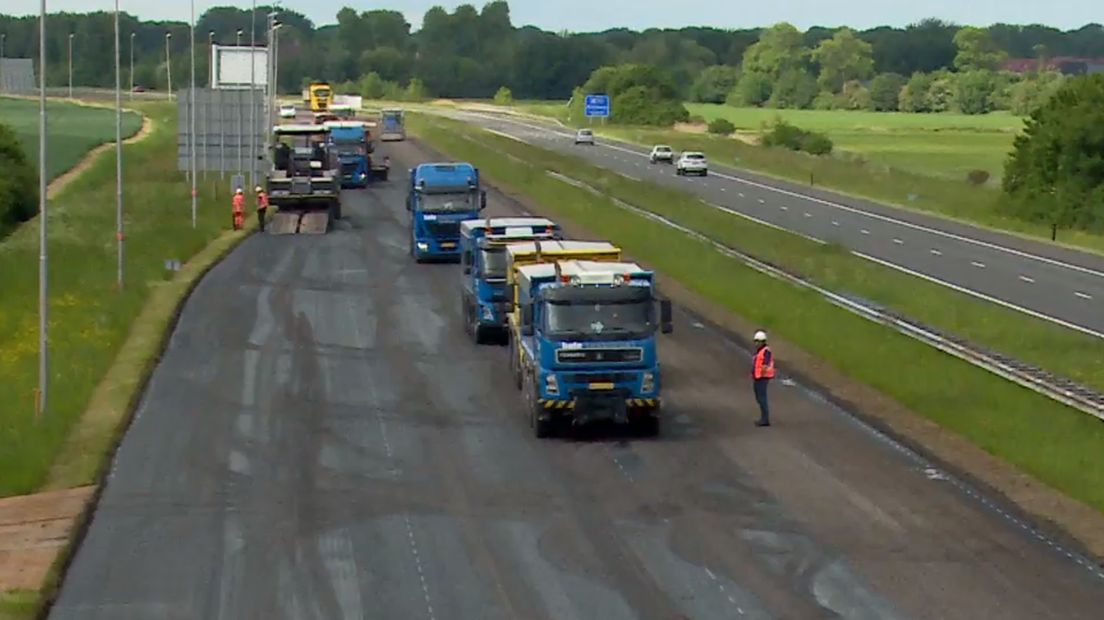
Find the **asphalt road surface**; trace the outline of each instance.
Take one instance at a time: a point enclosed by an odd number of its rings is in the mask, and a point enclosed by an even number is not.
[[[595,147],[573,144],[574,131],[550,123],[482,113],[447,112],[452,116],[545,148],[581,156],[591,162],[635,179],[646,179],[695,193],[710,204],[823,241],[840,243],[865,258],[1104,339],[1104,258],[915,212],[911,212],[772,179],[712,163],[710,177],[677,177],[672,166],[648,163],[648,148],[599,138]]]
[[[470,619],[959,618],[1098,619],[1104,606],[1104,576],[964,492],[958,483],[799,386],[778,380],[774,389],[776,427],[758,430],[745,374],[749,356],[711,328],[678,313],[675,333],[662,341],[668,419],[660,439],[638,440],[601,430],[584,440],[536,440],[523,417],[521,395],[506,381],[506,349],[470,344],[460,324],[457,265],[415,265],[408,256],[402,184],[394,182],[350,196],[339,229],[326,236],[253,236],[208,275],[194,292],[116,457],[102,500],[50,614],[51,619]],[[399,168],[418,160],[414,144],[386,145]],[[489,214],[514,212],[494,193]]]

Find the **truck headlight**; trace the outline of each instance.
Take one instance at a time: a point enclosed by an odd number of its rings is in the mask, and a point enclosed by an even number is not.
[[[547,393],[551,395],[558,395],[559,391],[557,377],[553,374],[549,374],[545,376],[545,388]]]
[[[493,310],[490,306],[483,306],[481,311],[482,317],[486,320],[492,320],[494,315]]]
[[[430,248],[429,247],[427,243],[419,242],[416,244],[419,251],[426,251]]]
[[[654,373],[650,371],[647,371],[643,373],[641,388],[642,393],[649,393],[653,392],[655,388]]]

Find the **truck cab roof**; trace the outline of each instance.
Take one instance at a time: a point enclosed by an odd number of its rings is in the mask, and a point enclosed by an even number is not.
[[[439,187],[456,188],[473,186],[477,183],[478,172],[470,163],[446,162],[440,163],[426,163],[420,164],[413,169],[411,173],[413,185],[417,188],[426,188]]]
[[[366,123],[359,121],[351,121],[347,120],[345,121],[327,121],[322,125],[330,130],[337,129],[359,129],[363,130],[366,126]]]
[[[566,284],[583,285],[623,284],[636,280],[650,281],[654,273],[637,264],[630,262],[605,262],[586,260],[566,260],[554,262],[526,265],[518,268],[519,277],[529,281],[559,281]]]
[[[481,235],[494,236],[518,236],[533,235],[533,228],[553,229],[558,231],[558,226],[550,219],[535,217],[501,217],[466,220],[461,223],[461,235],[468,237]]]
[[[609,242],[598,241],[554,240],[552,241],[530,241],[511,245],[507,250],[511,257],[517,257],[532,254],[538,254],[556,257],[569,256],[573,254],[591,254],[596,253],[620,256],[620,249]]]
[[[308,124],[284,124],[274,126],[273,133],[277,135],[313,135],[328,134],[331,130],[324,125]]]

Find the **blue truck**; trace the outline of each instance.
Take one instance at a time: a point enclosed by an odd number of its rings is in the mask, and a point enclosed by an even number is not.
[[[506,291],[507,267],[506,247],[510,244],[526,241],[561,239],[562,233],[559,226],[549,219],[536,217],[502,217],[468,220],[461,223],[460,234],[460,246],[462,267],[461,307],[465,322],[465,329],[476,344],[482,344],[488,335],[506,336],[507,314],[511,303]]]
[[[329,121],[323,124],[329,129],[329,140],[337,154],[341,165],[342,188],[365,188],[375,180],[388,180],[390,163],[385,160],[383,164],[377,165],[373,160],[374,145],[367,124],[360,121]]]
[[[460,226],[462,221],[476,218],[486,206],[486,192],[481,189],[478,169],[467,163],[423,163],[411,169],[409,179],[409,190],[406,201],[406,209],[411,212],[410,227],[410,254],[418,262],[429,260],[445,260],[455,262],[460,260]]]
[[[601,419],[631,425],[644,435],[653,436],[660,431],[661,381],[656,332],[672,333],[671,303],[657,295],[654,273],[634,263],[568,260],[517,267],[518,335],[522,381],[527,415],[537,437],[549,437],[564,423],[576,427]]]
[[[404,111],[399,109],[383,109],[380,114],[380,141],[400,141],[404,140],[406,134],[404,124]]]

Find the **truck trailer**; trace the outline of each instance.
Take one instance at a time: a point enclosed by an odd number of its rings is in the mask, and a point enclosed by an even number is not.
[[[385,109],[380,112],[380,133],[379,137],[381,141],[405,141],[404,111],[399,109]]]
[[[475,218],[486,207],[486,192],[480,188],[479,170],[468,163],[423,163],[410,170],[406,208],[411,213],[410,226],[410,255],[418,262],[429,260],[444,260],[456,262],[460,259],[460,226],[462,221]]]
[[[505,217],[467,220],[461,223],[460,242],[462,268],[461,304],[466,330],[476,344],[481,344],[488,335],[506,336],[506,318],[510,303],[506,288],[507,263],[506,250],[508,245],[525,241],[558,239],[561,235],[560,227],[550,219],[534,217]]]
[[[518,337],[521,356],[522,388],[528,420],[537,437],[549,437],[563,424],[578,427],[600,419],[630,425],[649,437],[659,433],[661,401],[661,376],[655,332],[671,333],[671,303],[657,295],[654,273],[634,263],[567,260],[519,267],[517,281],[519,308]]]

